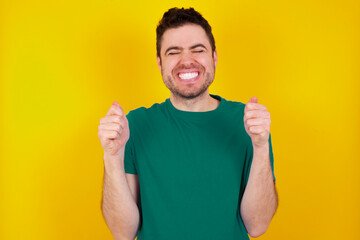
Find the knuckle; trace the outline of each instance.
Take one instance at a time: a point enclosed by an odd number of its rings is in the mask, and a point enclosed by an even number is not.
[[[118,131],[122,128],[121,127],[120,123],[116,122],[118,123],[115,123],[115,127],[116,131]]]
[[[117,137],[118,135],[119,134],[115,131],[112,131],[111,134],[113,138]]]
[[[116,116],[115,119],[116,122],[120,122],[121,121],[121,117],[120,116]]]
[[[107,135],[107,139],[114,138],[114,136],[115,136],[113,131],[112,131]]]

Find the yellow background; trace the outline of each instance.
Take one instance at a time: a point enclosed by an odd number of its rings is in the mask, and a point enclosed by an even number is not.
[[[156,64],[155,28],[164,11],[173,6],[196,7],[212,25],[218,51],[218,66],[214,83],[209,91],[230,100],[246,102],[254,95],[271,111],[271,127],[279,201],[279,208],[267,232],[259,239],[337,239],[360,239],[358,228],[360,224],[359,130],[360,116],[359,98],[360,28],[360,3],[356,0],[318,1],[208,1],[98,1],[4,1],[0,1],[0,130],[1,134],[0,165],[0,239],[111,239],[111,235],[105,224],[100,211],[103,167],[102,150],[97,134],[99,121],[106,113],[114,100],[118,101],[126,111],[142,106],[148,107],[169,97],[169,92],[163,84]]]

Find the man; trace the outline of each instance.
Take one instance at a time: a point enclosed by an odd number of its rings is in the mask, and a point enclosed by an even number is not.
[[[210,25],[195,9],[172,8],[165,13],[157,28],[157,59],[164,83],[171,93],[170,98],[160,104],[155,104],[149,108],[141,108],[131,111],[126,117],[120,105],[114,101],[106,116],[100,120],[99,137],[104,150],[104,161],[105,167],[102,206],[103,216],[115,239],[121,239],[155,240],[170,239],[174,240],[201,239],[249,239],[248,234],[253,237],[258,237],[266,231],[277,207],[277,195],[273,170],[273,158],[270,133],[270,115],[265,106],[258,104],[255,96],[246,104],[226,100],[219,96],[209,94],[208,88],[213,81],[217,60],[217,53]]]

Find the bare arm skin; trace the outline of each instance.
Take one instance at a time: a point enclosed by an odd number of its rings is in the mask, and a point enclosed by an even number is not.
[[[270,114],[267,110],[266,107],[257,103],[257,100],[254,96],[246,105],[244,112],[244,120],[245,128],[252,141],[253,149],[253,156],[252,163],[248,180],[240,206],[241,216],[248,232],[251,237],[258,237],[265,233],[276,211],[278,204],[278,197],[273,178],[270,164],[269,147],[270,121]]]
[[[269,146],[268,144],[261,148],[254,148],[253,160],[247,185],[242,199],[240,208],[241,210],[241,216],[248,232],[251,237],[258,237],[266,232],[272,218],[276,211],[278,203],[278,198],[272,174],[269,158]]]
[[[124,158],[125,146],[130,134],[126,117],[122,109],[118,103],[114,102],[106,116],[100,120],[99,131],[98,135],[104,150],[104,163],[105,167],[104,176],[103,191],[101,208],[105,220],[115,240],[132,240],[135,238],[139,224],[140,215],[138,205],[139,188],[138,175],[126,174],[124,168]]]

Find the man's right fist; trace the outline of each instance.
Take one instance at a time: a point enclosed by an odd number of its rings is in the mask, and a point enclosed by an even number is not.
[[[100,119],[100,124],[98,128],[99,129],[98,134],[102,146],[104,150],[104,154],[112,156],[116,156],[122,152],[125,148],[126,143],[128,140],[130,135],[128,123],[127,119],[124,112],[122,108],[118,102],[114,101],[108,112],[105,117]]]

